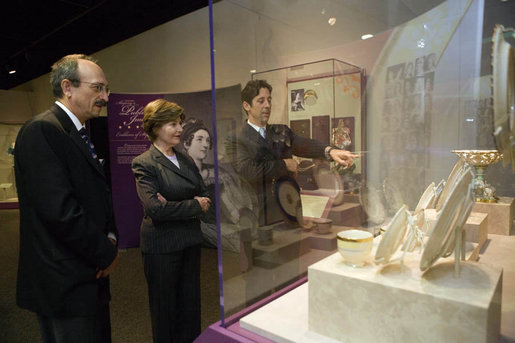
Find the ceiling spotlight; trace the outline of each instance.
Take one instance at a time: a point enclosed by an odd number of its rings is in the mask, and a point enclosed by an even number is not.
[[[336,18],[332,17],[328,20],[328,24],[332,26],[336,23]]]
[[[361,39],[364,40],[371,38],[375,35],[372,34],[365,34],[361,36]]]
[[[9,63],[4,66],[6,71],[9,73],[7,74],[12,74],[16,73],[16,69],[14,63]]]

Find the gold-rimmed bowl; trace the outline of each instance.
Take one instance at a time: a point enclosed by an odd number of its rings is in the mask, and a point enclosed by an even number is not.
[[[457,155],[467,163],[472,166],[486,167],[499,161],[504,157],[498,150],[450,150]]]
[[[361,230],[353,229],[339,232],[337,235],[337,244],[339,252],[344,259],[345,263],[353,267],[359,267],[364,266],[371,254],[373,243],[373,234],[367,231]]]

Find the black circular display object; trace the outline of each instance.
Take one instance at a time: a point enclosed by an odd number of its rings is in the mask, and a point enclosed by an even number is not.
[[[297,223],[299,223],[299,216],[302,222],[302,209],[300,193],[300,188],[296,181],[292,178],[288,176],[284,176],[275,181],[275,193],[277,201],[282,212],[286,217],[290,221]]]

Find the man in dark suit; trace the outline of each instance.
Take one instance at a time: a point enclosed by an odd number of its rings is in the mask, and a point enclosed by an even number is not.
[[[243,127],[237,139],[235,148],[237,155],[235,162],[237,171],[254,187],[260,204],[264,204],[260,217],[260,224],[271,224],[279,219],[279,211],[274,189],[275,181],[284,176],[293,176],[298,170],[298,162],[293,159],[293,155],[309,158],[325,158],[330,161],[334,161],[341,164],[345,167],[352,165],[353,159],[359,157],[350,152],[325,145],[317,141],[296,135],[287,125],[279,124],[268,124],[271,115],[272,101],[272,87],[264,80],[250,80],[241,93],[242,105],[248,116],[248,121]]]
[[[28,121],[19,132],[15,147],[15,170],[20,212],[20,249],[17,286],[17,305],[36,313],[44,342],[111,342],[111,333],[109,311],[109,285],[108,276],[118,264],[117,236],[111,202],[111,196],[101,162],[94,152],[94,148],[84,131],[79,133],[87,120],[98,117],[103,107],[107,104],[109,91],[106,78],[102,70],[91,57],[83,55],[67,55],[53,65],[50,80],[56,101],[52,108]]]

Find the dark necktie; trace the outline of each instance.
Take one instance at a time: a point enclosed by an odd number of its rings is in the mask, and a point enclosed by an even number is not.
[[[266,139],[266,129],[261,127],[259,130],[260,135],[265,139]]]
[[[94,148],[94,146],[90,139],[89,138],[85,129],[83,127],[80,131],[79,129],[79,133],[86,144],[94,160],[96,160],[98,163],[103,164],[99,160]]]

